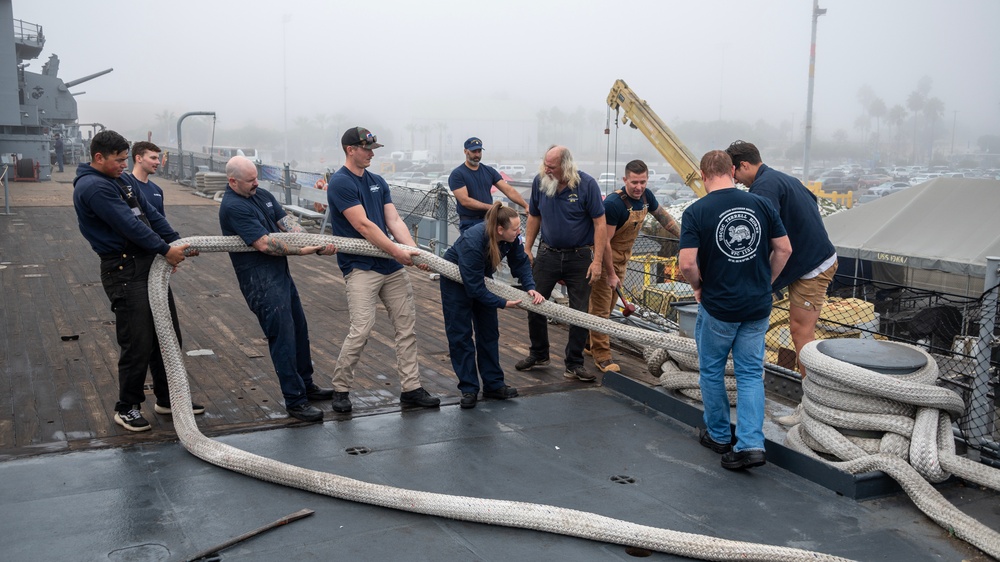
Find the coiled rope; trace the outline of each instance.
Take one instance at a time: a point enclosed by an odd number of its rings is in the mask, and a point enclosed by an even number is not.
[[[901,376],[888,376],[829,357],[817,349],[819,341],[806,344],[800,354],[800,362],[806,367],[807,375],[803,381],[802,422],[788,430],[786,446],[852,474],[881,470],[896,479],[920,510],[945,529],[996,558],[1000,558],[1000,534],[954,507],[930,484],[944,481],[952,474],[1000,492],[1000,471],[956,455],[950,417],[958,417],[965,411],[961,396],[950,390],[935,386],[939,369],[933,358],[919,347],[908,346],[925,356],[928,364],[912,374]],[[878,439],[845,435],[840,429],[884,432],[884,436]],[[818,453],[835,456],[841,461],[832,461]]]
[[[705,560],[810,561],[841,561],[845,559],[816,552],[730,540],[651,527],[580,511],[547,505],[431,493],[379,485],[295,466],[250,453],[208,438],[198,430],[191,408],[191,398],[186,371],[169,316],[167,294],[171,269],[164,258],[158,256],[150,272],[149,295],[167,374],[175,430],[182,445],[194,455],[212,464],[262,480],[343,499],[406,511],[480,523],[530,529],[665,552]],[[526,293],[487,279],[489,289],[502,298],[510,300],[522,299],[522,308],[589,328],[604,330],[632,341],[689,353],[693,352],[693,341],[668,334],[656,334],[621,325],[547,302],[535,307]],[[278,234],[273,236],[293,246],[336,244],[339,251],[355,254],[386,257],[384,253],[364,240],[311,234]],[[176,241],[174,245],[187,243],[200,252],[234,252],[255,251],[235,236],[227,237],[191,237]],[[457,266],[425,251],[413,258],[416,264],[427,264],[443,275],[460,282]]]

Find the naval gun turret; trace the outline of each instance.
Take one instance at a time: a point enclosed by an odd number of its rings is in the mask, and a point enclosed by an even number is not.
[[[63,140],[65,162],[71,165],[85,159],[85,142],[79,130],[76,96],[85,92],[70,92],[74,87],[111,72],[110,68],[66,82],[59,78],[59,57],[52,53],[39,72],[27,71],[31,60],[39,56],[44,46],[45,39],[41,25],[14,19],[11,0],[0,0],[0,21],[13,21],[13,26],[0,26],[0,61],[17,60],[16,66],[0,68],[0,160],[13,165],[13,160],[31,159],[39,165],[39,179],[48,179],[55,156],[52,152],[54,135],[59,134]]]

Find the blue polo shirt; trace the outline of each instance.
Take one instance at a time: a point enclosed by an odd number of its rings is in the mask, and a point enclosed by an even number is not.
[[[485,229],[485,223],[479,223],[466,230],[448,250],[443,257],[450,262],[458,264],[466,294],[471,298],[491,307],[502,308],[506,307],[506,300],[495,295],[486,288],[484,277],[492,278],[495,271],[490,265],[487,245],[489,241]],[[519,279],[521,285],[525,291],[533,290],[535,286],[531,266],[524,249],[522,240],[518,237],[511,243],[500,240],[497,247],[502,260],[505,258],[513,276]]]
[[[392,203],[391,195],[388,185],[383,178],[365,170],[362,176],[357,176],[345,167],[341,167],[329,180],[327,192],[332,232],[336,236],[364,239],[345,216],[344,211],[358,205],[362,206],[368,219],[375,224],[389,237],[385,219],[385,206]],[[337,252],[338,262],[344,276],[348,275],[354,268],[373,271],[386,275],[393,273],[403,267],[399,262],[390,258],[373,257]]]
[[[222,199],[219,210],[220,225],[223,235],[238,235],[248,246],[265,235],[281,232],[277,224],[286,214],[282,207],[271,193],[259,187],[251,197],[244,197],[227,187]],[[251,252],[230,252],[229,256],[237,275],[250,270],[260,268],[274,268],[287,269],[287,258],[283,256],[272,256],[259,251]]]
[[[606,224],[611,225],[615,225],[616,229],[622,227],[628,220],[632,211],[641,211],[645,208],[651,213],[655,211],[659,206],[654,194],[647,188],[639,200],[634,200],[625,195],[630,204],[628,207],[621,196],[622,190],[614,192],[607,196],[604,202]]]
[[[493,167],[480,164],[476,170],[472,170],[464,163],[451,172],[448,182],[450,190],[454,191],[463,187],[467,188],[468,194],[471,198],[490,205],[493,201],[491,191],[493,186],[502,180],[502,176]],[[460,204],[456,202],[456,209],[461,221],[482,221],[485,216],[485,211],[467,209]]]
[[[541,240],[550,247],[558,249],[569,249],[592,245],[594,241],[594,219],[605,215],[601,191],[595,179],[584,172],[580,172],[581,182],[575,189],[566,188],[552,197],[545,196],[540,189],[540,178],[537,174],[532,184],[528,210],[531,216],[541,216]]]
[[[702,280],[701,304],[712,317],[721,321],[734,323],[759,320],[769,316],[772,302],[771,292],[770,239],[786,236],[786,232],[776,211],[766,199],[734,188],[712,191],[689,206],[683,213],[680,249],[694,248],[698,250],[697,260]]]

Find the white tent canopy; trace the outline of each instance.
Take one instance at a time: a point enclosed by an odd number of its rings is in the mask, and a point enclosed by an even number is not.
[[[938,178],[855,208],[826,217],[824,223],[839,256],[926,270],[934,270],[966,277],[985,277],[986,256],[1000,256],[1000,181],[952,178]]]

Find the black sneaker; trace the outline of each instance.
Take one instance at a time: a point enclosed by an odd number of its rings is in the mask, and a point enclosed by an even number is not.
[[[128,410],[116,412],[113,420],[119,425],[130,431],[139,432],[151,430],[151,427],[147,420],[144,419],[137,404]]]
[[[172,411],[170,405],[163,406],[158,403],[154,403],[154,409],[155,413],[163,415],[172,415]],[[205,407],[202,405],[196,403],[192,403],[192,408],[193,414],[197,415],[205,413]]]
[[[721,459],[721,467],[731,470],[739,470],[761,466],[766,464],[766,458],[765,451],[761,450],[746,450],[742,451],[731,451],[724,454]]]
[[[720,443],[715,441],[710,436],[706,429],[702,429],[700,435],[699,442],[702,446],[706,447],[719,454],[724,454],[729,453],[732,449],[731,444],[727,443]]]
[[[492,390],[485,390],[483,393],[484,398],[503,400],[516,397],[518,396],[518,391],[512,387],[504,385],[498,389]]]
[[[475,408],[478,399],[476,393],[462,393],[460,404],[461,409],[470,409]]]
[[[575,366],[567,366],[564,376],[566,378],[571,379],[575,378],[581,381],[588,382],[592,382],[596,380],[596,376],[588,372],[583,365],[577,365]]]
[[[349,397],[349,392],[338,392],[334,391],[332,398],[333,399],[332,406],[333,411],[340,413],[347,413],[352,411],[352,403]]]
[[[429,408],[439,407],[440,403],[440,399],[431,395],[421,387],[416,389],[401,393],[400,398],[401,405],[413,406]]]
[[[532,369],[537,366],[545,366],[549,364],[549,359],[539,359],[530,355],[515,364],[515,369],[519,371],[527,371]]]
[[[335,393],[332,388],[323,388],[313,384],[307,390],[307,396],[308,400],[313,401],[329,400],[332,399]]]
[[[300,420],[310,422],[321,421],[324,416],[323,412],[309,403],[309,402],[305,402],[296,406],[285,409],[290,416]]]

